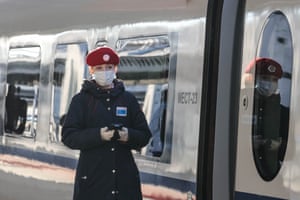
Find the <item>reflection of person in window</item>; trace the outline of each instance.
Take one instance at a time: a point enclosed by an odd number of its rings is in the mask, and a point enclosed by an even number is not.
[[[168,91],[166,88],[162,93],[162,98],[161,102],[162,102],[161,108],[160,123],[161,134],[160,135],[162,144],[164,144],[165,137],[165,133],[166,117],[167,101]]]
[[[259,58],[250,64],[246,70],[246,73],[253,73],[255,66],[255,83],[254,96],[253,119],[252,130],[254,153],[255,158],[260,160],[256,162],[258,169],[265,177],[269,178],[276,174],[279,169],[280,161],[282,161],[284,156],[288,132],[288,123],[289,109],[280,104],[280,94],[278,88],[278,81],[282,76],[282,69],[280,64],[273,60],[268,58]]]
[[[5,131],[8,133],[12,133],[16,129],[18,118],[17,102],[17,98],[15,95],[16,89],[14,85],[12,84],[10,84],[8,88],[8,92],[6,98],[6,118]]]
[[[27,101],[23,99],[20,99],[18,96],[17,98],[18,115],[18,127],[16,127],[15,133],[20,134],[22,134],[24,132],[25,128],[27,113]],[[17,92],[19,95],[20,91],[20,87],[17,88]]]
[[[8,93],[6,99],[6,117],[5,131],[8,133],[14,133],[21,134],[24,132],[26,120],[27,110],[27,103],[26,101],[21,99],[16,95],[16,90],[18,93],[20,92],[20,88],[18,86],[17,90],[14,85],[10,84],[8,89]]]
[[[164,145],[165,131],[166,115],[167,97],[167,89],[162,89],[161,94],[160,104],[158,109],[156,109],[151,119],[149,126],[153,136],[151,143],[151,148],[150,150],[153,156],[157,156],[157,157],[161,156],[163,149]]]

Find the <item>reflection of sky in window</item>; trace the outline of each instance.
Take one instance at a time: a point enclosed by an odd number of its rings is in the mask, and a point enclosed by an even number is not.
[[[156,36],[154,37],[138,38],[119,40],[117,43],[117,51],[119,52],[120,56],[141,55],[147,54],[155,52],[156,55],[164,55],[169,53],[169,48],[170,46],[169,41],[167,36]]]
[[[78,47],[80,51],[80,56],[85,57],[88,51],[88,47],[87,43],[66,43],[64,44],[59,44],[56,46],[55,55],[55,72],[60,73],[64,73],[65,71],[65,64],[66,58],[68,57],[68,53],[70,56],[73,52],[68,51],[68,48],[73,46],[74,47]],[[84,69],[84,76],[85,78],[88,77],[88,68],[86,67]],[[85,62],[83,64],[86,66],[87,66]]]
[[[101,40],[97,42],[96,47],[106,46],[108,42],[109,41],[103,40]]]
[[[10,49],[9,53],[9,57],[10,59],[19,58],[39,58],[40,56],[40,47],[30,47],[26,48],[20,48]]]
[[[166,76],[168,68],[169,57],[170,51],[170,46],[169,39],[167,35],[160,35],[156,36],[152,36],[136,38],[128,38],[117,41],[117,50],[120,56],[119,75],[123,80],[128,79],[133,79],[133,77],[125,77],[124,74],[121,75],[121,73],[145,73],[147,74],[143,74],[135,75],[135,79],[159,79]]]
[[[8,82],[20,82],[28,84],[33,84],[33,81],[38,81],[39,79],[41,54],[40,50],[41,51],[39,46],[29,46],[31,47],[27,47],[13,48],[9,49],[8,68],[7,67]]]

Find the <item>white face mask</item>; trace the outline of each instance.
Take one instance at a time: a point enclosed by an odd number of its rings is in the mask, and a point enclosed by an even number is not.
[[[97,84],[99,84],[101,86],[107,86],[111,85],[115,77],[115,72],[111,70],[107,71],[95,71],[93,75],[93,77]]]
[[[256,86],[257,89],[260,94],[264,96],[272,96],[270,95],[275,94],[278,88],[278,82],[265,80],[258,80]]]

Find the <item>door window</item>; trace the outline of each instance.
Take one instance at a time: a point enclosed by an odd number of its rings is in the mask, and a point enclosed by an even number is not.
[[[292,68],[293,57],[291,33],[288,21],[284,14],[280,12],[275,12],[269,16],[264,28],[258,48],[258,54],[255,60],[247,69],[249,73],[255,72],[253,117],[252,132],[252,141],[253,153],[256,167],[261,177],[266,181],[271,181],[278,173],[283,162],[286,150],[288,138],[291,88]]]

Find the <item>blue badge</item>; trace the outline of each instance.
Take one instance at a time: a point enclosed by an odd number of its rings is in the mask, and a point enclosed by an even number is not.
[[[121,107],[117,106],[116,111],[116,116],[126,117],[127,115],[127,107]]]

